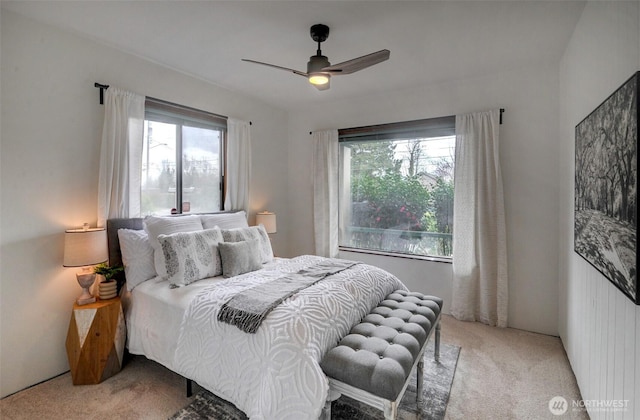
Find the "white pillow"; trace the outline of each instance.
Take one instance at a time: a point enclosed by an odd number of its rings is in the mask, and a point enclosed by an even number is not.
[[[249,227],[247,220],[246,211],[239,211],[234,213],[226,213],[214,214],[200,215],[201,221],[204,229],[209,229],[217,226],[221,229],[225,229],[244,228]]]
[[[273,258],[273,253],[270,240],[264,227],[261,223],[261,225],[243,228],[222,230],[223,237],[225,242],[236,242],[252,240],[258,240],[260,246],[261,260],[262,263],[272,262]]]
[[[160,234],[158,238],[165,260],[167,279],[173,287],[185,286],[197,280],[222,275],[222,268],[218,246],[223,240],[221,230],[217,227],[211,229],[189,232],[181,232],[168,235]]]
[[[156,273],[163,278],[167,277],[164,255],[157,237],[162,234],[167,235],[180,232],[186,232],[199,231],[203,230],[202,224],[198,215],[189,215],[187,216],[170,216],[166,217],[150,216],[144,219],[144,226],[145,230],[148,234],[150,243],[154,250],[154,262]]]
[[[139,284],[156,276],[154,264],[154,252],[148,239],[148,234],[143,230],[119,229],[118,234],[125,273],[127,288],[130,292]]]
[[[258,270],[262,268],[260,244],[258,240],[249,240],[251,241],[229,242],[220,242],[219,247],[220,255],[222,263],[222,273],[225,278],[233,277],[242,274]]]

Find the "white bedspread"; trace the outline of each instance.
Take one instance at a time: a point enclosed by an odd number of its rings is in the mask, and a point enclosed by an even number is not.
[[[175,370],[173,363],[183,316],[191,301],[201,290],[219,281],[222,277],[216,277],[195,282],[186,287],[171,289],[168,281],[155,278],[138,285],[131,293],[126,293],[123,297],[128,335],[127,346],[130,353],[142,355],[163,365],[170,369]]]
[[[221,280],[203,289],[194,297],[183,317],[173,365],[175,371],[236,405],[252,419],[318,419],[328,392],[328,382],[319,365],[322,356],[344,336],[350,328],[392,291],[406,288],[399,280],[384,270],[364,264],[358,264],[338,274],[331,276],[287,299],[270,313],[255,334],[248,334],[234,326],[216,321],[220,306],[241,290],[307,267],[320,261],[321,257],[301,256],[237,277]]]

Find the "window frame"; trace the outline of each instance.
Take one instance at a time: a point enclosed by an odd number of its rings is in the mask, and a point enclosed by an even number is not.
[[[359,143],[371,141],[435,138],[440,137],[455,136],[455,115],[417,120],[397,122],[341,129],[338,130],[338,144],[341,149],[343,143]],[[454,255],[448,256],[426,255],[364,248],[342,245],[343,223],[342,209],[343,193],[342,182],[344,158],[340,149],[339,154],[338,176],[340,180],[338,190],[338,212],[339,240],[338,249],[341,251],[410,259],[452,264]]]
[[[183,169],[182,154],[183,150],[182,133],[184,126],[203,129],[220,131],[219,152],[219,194],[220,205],[218,211],[224,211],[224,202],[226,191],[226,183],[227,117],[190,107],[146,96],[144,122],[151,121],[176,125],[176,199],[175,203],[176,214],[183,214]]]

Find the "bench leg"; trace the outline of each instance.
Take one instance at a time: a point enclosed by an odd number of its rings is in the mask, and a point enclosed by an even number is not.
[[[393,401],[385,401],[384,408],[384,416],[385,420],[396,420],[397,414],[397,403]]]
[[[437,322],[435,333],[435,340],[434,357],[436,361],[439,361],[440,353],[440,339],[441,325],[439,321]]]
[[[417,367],[417,387],[416,400],[418,407],[422,407],[423,393],[423,384],[424,380],[423,375],[424,364],[424,360],[423,359],[418,362]]]
[[[320,420],[331,420],[331,408],[332,402],[340,398],[341,394],[337,391],[331,388],[330,388],[326,397],[325,404],[320,416]]]
[[[332,400],[331,402],[328,398],[325,402],[325,404],[320,417],[320,420],[331,420],[331,410]]]

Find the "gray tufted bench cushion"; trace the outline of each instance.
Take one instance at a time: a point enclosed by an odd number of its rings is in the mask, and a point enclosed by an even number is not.
[[[386,418],[395,418],[398,405],[406,389],[412,369],[418,365],[418,399],[422,393],[422,359],[431,332],[436,331],[436,360],[439,352],[439,321],[443,302],[440,298],[402,290],[398,290],[389,295],[357,324],[350,331],[335,348],[329,350],[321,362],[321,367],[329,378],[330,386],[334,393],[344,394],[384,410]]]

